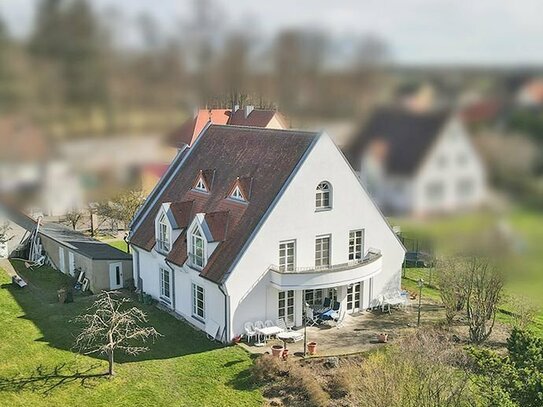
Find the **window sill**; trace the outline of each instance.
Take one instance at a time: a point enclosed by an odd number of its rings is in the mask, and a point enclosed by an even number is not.
[[[202,318],[198,316],[194,315],[192,315],[192,318],[199,322],[203,324],[205,324],[205,319]]]
[[[319,208],[315,209],[315,212],[324,212],[331,211],[332,209],[332,207],[328,207],[324,208]]]
[[[160,295],[159,300],[162,302],[167,304],[171,306],[171,299],[163,296],[161,296]]]

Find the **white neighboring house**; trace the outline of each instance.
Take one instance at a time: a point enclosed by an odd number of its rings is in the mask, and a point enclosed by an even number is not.
[[[155,298],[194,325],[219,340],[228,342],[244,331],[244,323],[251,321],[284,318],[289,325],[300,326],[305,302],[315,306],[331,296],[341,303],[342,311],[349,313],[367,309],[377,296],[400,289],[401,269],[405,251],[386,221],[367,195],[349,164],[328,135],[321,133],[208,124],[194,145],[180,152],[161,181],[132,222],[130,241],[134,258],[134,275],[139,289]]]
[[[376,111],[363,129],[345,150],[346,155],[363,183],[378,205],[387,213],[421,215],[449,213],[480,207],[485,201],[487,191],[485,167],[461,121],[455,114],[448,111],[422,112],[418,113],[406,110],[382,108]]]

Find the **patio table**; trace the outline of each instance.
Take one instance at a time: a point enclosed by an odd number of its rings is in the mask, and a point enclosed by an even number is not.
[[[276,335],[284,331],[280,328],[276,326],[271,326],[273,327],[255,328],[255,330],[259,336],[259,342],[254,345],[257,346],[262,346],[262,342],[260,340],[260,336],[264,337]]]

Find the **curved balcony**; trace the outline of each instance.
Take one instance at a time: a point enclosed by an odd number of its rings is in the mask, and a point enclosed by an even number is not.
[[[365,258],[359,260],[328,266],[330,267],[309,267],[297,268],[293,270],[282,270],[277,266],[270,266],[271,278],[272,285],[278,289],[283,290],[316,289],[352,284],[372,277],[380,272],[382,268],[382,257],[381,253],[369,252]]]

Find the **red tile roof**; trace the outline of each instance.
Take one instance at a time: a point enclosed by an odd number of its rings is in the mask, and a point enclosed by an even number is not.
[[[197,213],[205,213],[213,238],[221,241],[209,259],[201,275],[206,278],[217,283],[222,281],[240,252],[285,184],[291,174],[318,137],[318,133],[299,131],[255,128],[249,127],[212,125],[202,134],[198,143],[191,148],[184,161],[174,168],[175,174],[155,202],[154,197],[148,199],[149,205],[154,205],[132,234],[130,241],[134,245],[147,251],[152,250],[155,244],[154,220],[162,203],[171,202],[174,208],[179,208],[183,202],[193,201],[190,217],[191,221]],[[192,190],[194,179],[202,168],[214,168],[215,172],[212,190],[208,193],[201,193]],[[238,178],[250,180],[250,203],[238,203],[228,198],[232,185]],[[186,237],[183,232],[174,243],[168,260],[181,266],[186,259],[187,246]],[[248,183],[243,180],[244,188],[248,187]],[[176,216],[185,219],[186,214]],[[182,208],[188,211],[188,204]],[[140,223],[137,218],[134,224]],[[145,207],[141,213],[147,212]]]
[[[227,124],[232,125],[260,127],[266,127],[275,116],[283,127],[287,128],[285,121],[282,116],[278,112],[271,110],[253,109],[245,118],[245,109],[238,109],[235,113],[227,109],[201,109],[194,118],[189,119],[179,128],[172,132],[169,137],[169,144],[176,148],[180,148],[185,144],[191,146],[196,140],[198,136],[208,122],[219,125]]]

